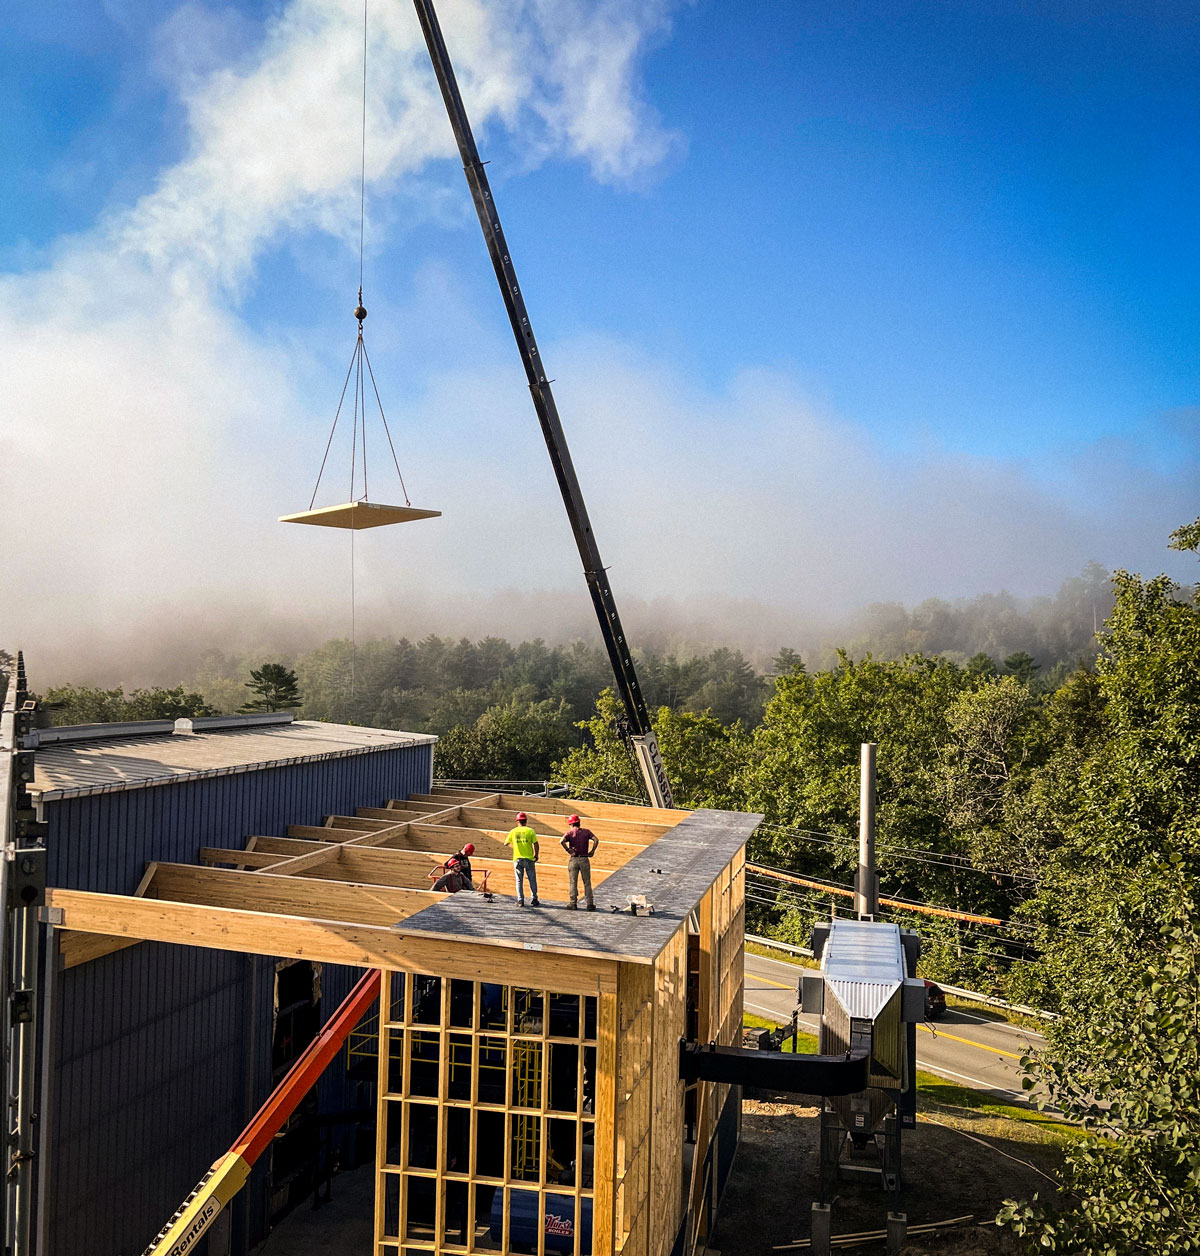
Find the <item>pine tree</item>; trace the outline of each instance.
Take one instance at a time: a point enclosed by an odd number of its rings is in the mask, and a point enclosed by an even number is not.
[[[283,664],[268,662],[251,671],[251,680],[246,687],[257,696],[243,704],[239,709],[240,713],[271,712],[299,707],[301,701],[296,674]]]

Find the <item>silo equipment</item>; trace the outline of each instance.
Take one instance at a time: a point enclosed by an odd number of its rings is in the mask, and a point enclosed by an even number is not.
[[[802,1010],[820,1016],[819,1051],[824,1055],[865,1051],[868,1058],[867,1087],[853,1095],[828,1095],[822,1103],[820,1149],[820,1195],[824,1204],[835,1181],[860,1174],[879,1178],[893,1208],[898,1205],[901,1182],[901,1130],[915,1125],[915,1029],[924,1019],[924,983],[914,975],[920,948],[919,936],[890,922],[867,920],[834,920],[815,927],[811,946],[821,965],[819,973],[805,974],[802,980]]]

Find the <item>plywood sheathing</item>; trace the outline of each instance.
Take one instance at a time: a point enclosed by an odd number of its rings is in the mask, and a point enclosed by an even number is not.
[[[651,964],[744,845],[763,817],[744,813],[701,811],[691,813],[604,881],[596,897],[598,912],[570,911],[561,903],[523,910],[510,901],[481,902],[476,896],[458,894],[410,919],[406,926],[414,936],[483,941],[520,948],[605,954],[626,962]],[[632,916],[627,911],[629,896],[644,895],[655,907],[655,914]]]

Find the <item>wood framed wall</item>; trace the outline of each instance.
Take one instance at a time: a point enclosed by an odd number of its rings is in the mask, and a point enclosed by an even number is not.
[[[705,1082],[687,1089],[679,1078],[679,1041],[686,1036],[730,1046],[741,1040],[746,840],[760,817],[720,812],[675,812],[565,800],[441,790],[274,836],[250,835],[244,848],[197,847],[204,866],[151,863],[134,897],[52,888],[47,899],[69,964],[145,939],[381,969],[383,981],[377,1032],[378,1078],[375,1256],[523,1251],[583,1256],[669,1256],[682,1230],[685,1256],[707,1232],[720,1184],[718,1127],[732,1088]],[[575,809],[601,838],[594,883],[614,886],[597,915],[528,912],[500,903],[512,894],[510,862],[496,863],[493,900],[431,894],[428,872],[469,839],[479,871],[507,850],[500,841],[515,809],[523,806],[543,840],[542,893],[562,904],[566,858],[553,839]],[[635,894],[657,902],[656,914],[626,914]],[[725,1121],[720,1138],[736,1141],[737,1125]]]
[[[703,898],[696,911],[697,937],[692,941],[697,968],[697,1041],[737,1046],[741,1040],[744,994],[745,860],[744,848],[726,867]],[[722,1185],[718,1171],[723,1152],[717,1130],[732,1089],[728,1084],[700,1082],[690,1088],[691,1096],[687,1106],[693,1120],[694,1142],[691,1168],[686,1186],[685,1255],[689,1256],[710,1230]],[[740,1129],[740,1103],[733,1127],[735,1141]]]
[[[587,1256],[593,1251],[593,1225],[597,1151],[607,1145],[611,1120],[599,1121],[600,1068],[610,1068],[611,1037],[600,1051],[601,1002],[609,1018],[615,996],[584,996],[493,984],[384,972],[379,1030],[379,1109],[377,1127],[375,1256],[413,1256],[417,1253],[504,1253],[513,1249]]]

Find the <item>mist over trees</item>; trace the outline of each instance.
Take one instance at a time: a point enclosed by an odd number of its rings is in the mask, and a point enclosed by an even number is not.
[[[846,886],[856,859],[858,752],[861,741],[878,742],[877,852],[883,896],[970,913],[975,919],[941,919],[885,905],[882,916],[919,928],[924,974],[1006,994],[1060,1014],[1045,1027],[1046,1047],[1028,1059],[1029,1078],[1084,1133],[1068,1142],[1059,1197],[1008,1202],[998,1219],[1036,1250],[1091,1256],[1182,1255],[1200,1250],[1200,827],[1200,589],[1118,571],[1094,666],[1080,665],[1049,685],[1027,651],[1012,651],[1001,670],[973,654],[966,663],[914,653],[897,660],[856,659],[843,650],[832,668],[809,673],[795,658],[785,657],[762,722],[750,731],[688,716],[690,739],[678,736],[679,716],[663,709],[656,723],[682,806],[715,805],[763,812],[768,819],[751,840],[750,860]],[[751,872],[747,874],[748,925],[799,942],[837,899]],[[602,704],[588,744],[560,765],[572,788],[629,791],[637,786]],[[1172,534],[1177,549],[1200,550],[1199,521]]]
[[[1200,1250],[1200,929],[1200,588],[1091,567],[1052,597],[1021,603],[1002,594],[956,603],[870,606],[840,648],[805,646],[803,633],[757,661],[730,647],[638,651],[638,672],[679,805],[757,811],[766,816],[747,853],[754,863],[828,885],[848,886],[857,858],[859,747],[867,740],[878,744],[877,855],[885,917],[918,928],[923,940],[922,973],[1060,1013],[1030,1069],[1057,1106],[1088,1133],[1068,1146],[1061,1198],[1009,1202],[1000,1220],[1036,1249],[1109,1256]],[[56,723],[155,718],[299,702],[299,717],[438,733],[435,772],[444,777],[560,781],[578,796],[641,797],[641,781],[618,729],[621,712],[604,652],[585,643],[429,637],[336,641],[270,664],[210,651],[176,689],[103,690],[65,684],[48,692]],[[747,927],[784,940],[806,943],[812,924],[845,899],[752,872],[747,875]],[[1176,549],[1200,549],[1199,521],[1172,534]],[[969,914],[969,920],[914,913],[913,904]]]

